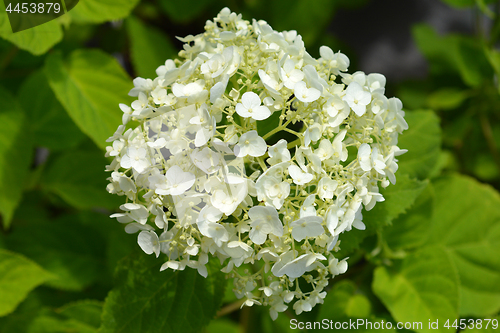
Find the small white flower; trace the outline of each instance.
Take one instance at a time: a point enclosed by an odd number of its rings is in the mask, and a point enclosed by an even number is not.
[[[194,164],[195,165],[204,172],[208,174],[212,174],[217,171],[220,167],[221,161],[221,155],[207,147],[204,147],[200,152],[199,148],[193,150],[190,156]]]
[[[323,139],[322,141],[321,139],[319,146],[314,152],[320,159],[322,161],[330,158],[334,153],[334,151],[332,143],[327,139]]]
[[[252,229],[250,231],[249,236],[252,241],[256,244],[263,244],[266,239],[268,234],[273,234],[277,236],[283,236],[283,227],[282,223],[279,218],[278,214],[275,208],[267,206],[256,206],[249,209],[248,215],[252,221],[251,224]]]
[[[377,73],[372,73],[367,76],[367,83],[369,88],[372,93],[374,92],[378,92],[383,94],[385,89],[386,79],[384,75]]]
[[[296,68],[296,66],[295,62],[291,59],[287,59],[284,64],[283,67],[279,68],[279,74],[281,79],[286,87],[293,90],[297,82],[301,82],[304,77],[304,73],[300,70]]]
[[[313,179],[313,175],[309,173],[305,172],[302,171],[298,166],[294,165],[290,165],[288,168],[289,173],[292,178],[294,183],[298,185],[303,185],[308,183]]]
[[[168,194],[173,195],[180,195],[187,191],[194,185],[195,181],[195,177],[192,173],[188,172],[184,172],[179,166],[175,165],[168,169],[165,176],[167,181],[167,190]]]
[[[191,103],[204,102],[208,96],[208,91],[204,89],[205,85],[205,80],[198,80],[195,82],[193,82],[186,85],[177,83],[174,83],[172,87],[172,91],[175,96],[181,98],[187,98],[188,102]]]
[[[321,126],[316,123],[311,126],[310,125],[304,133],[304,146],[307,147],[310,145],[311,141],[315,143],[316,142],[321,138],[322,134]]]
[[[139,92],[138,99],[138,100],[133,101],[131,105],[134,110],[131,115],[137,117],[138,117],[149,114],[152,110],[152,108],[149,104],[149,102],[148,98],[144,92]]]
[[[256,120],[263,120],[268,118],[271,114],[271,113],[267,106],[262,106],[261,101],[259,97],[256,93],[250,91],[244,93],[241,100],[243,102],[237,104],[235,109],[238,115],[242,117],[246,118],[250,117]]]
[[[322,225],[323,219],[318,216],[306,216],[295,221],[290,224],[292,231],[292,235],[295,240],[301,241],[307,237],[315,237],[319,236],[324,233],[324,229]]]
[[[304,273],[313,269],[316,267],[314,264],[318,260],[327,260],[322,254],[307,253],[300,256],[295,259],[284,264],[275,274],[275,275],[279,277],[285,275],[292,279],[294,279],[304,275]]]
[[[330,271],[333,276],[342,274],[346,272],[348,267],[347,261],[346,263],[347,258],[344,259],[340,261],[337,258],[331,257],[329,261],[329,263],[328,267]]]
[[[222,243],[229,241],[229,235],[225,227],[217,222],[221,218],[223,213],[215,207],[211,206],[205,206],[200,212],[197,222],[198,227],[202,235],[206,236],[214,240],[218,247],[222,246]]]
[[[149,255],[150,254],[155,253],[156,257],[158,257],[160,253],[160,246],[159,239],[157,235],[154,231],[150,230],[151,231],[141,231],[138,236],[138,243],[141,248],[145,253]]]
[[[320,91],[314,88],[307,88],[306,84],[304,81],[300,81],[295,84],[294,90],[294,94],[296,98],[305,103],[314,102],[320,97],[321,93]]]
[[[235,156],[240,157],[244,157],[248,155],[255,157],[258,157],[264,155],[267,149],[266,141],[258,135],[257,131],[251,129],[251,131],[244,133],[239,139],[238,143],[235,147],[234,152],[235,150]]]
[[[335,191],[338,185],[338,182],[328,177],[322,177],[319,182],[318,185],[318,196],[322,199],[332,199]]]
[[[111,217],[117,217],[120,222],[120,217],[126,217],[129,221],[125,220],[124,222],[132,221],[132,220],[144,225],[146,223],[149,216],[149,212],[143,205],[131,203],[127,203],[120,206],[120,209],[126,212],[125,214],[118,213],[110,216]]]
[[[334,69],[337,69],[336,74],[340,71],[345,71],[348,69],[350,62],[347,56],[339,52],[338,53],[334,53],[328,46],[321,46],[320,49],[320,55],[322,59],[328,63],[328,65]]]
[[[127,148],[127,152],[122,158],[120,162],[121,166],[127,169],[132,168],[139,173],[143,172],[151,165],[147,157],[147,151],[145,148],[132,146]]]
[[[287,141],[283,139],[280,139],[276,144],[270,147],[269,147],[268,151],[270,158],[267,160],[269,164],[273,165],[281,162],[285,162],[290,160],[291,158],[290,152],[287,148]]]
[[[347,102],[350,107],[358,116],[362,116],[366,111],[366,106],[370,103],[371,99],[371,93],[364,90],[362,86],[358,82],[353,81],[349,85],[346,90],[344,95],[343,100]]]
[[[310,216],[317,216],[315,205],[315,194],[310,194],[304,201],[301,208],[300,209],[300,215],[299,213],[300,218],[302,218]]]
[[[277,210],[281,208],[285,200],[290,194],[290,184],[274,177],[265,175],[259,178],[256,183],[255,187],[257,192],[257,197],[260,202],[265,200],[265,204],[274,206]]]
[[[372,168],[376,170],[379,174],[385,175],[385,171],[386,165],[381,154],[379,154],[377,147],[374,147],[372,151],[371,146],[365,143],[359,147],[358,154],[358,160],[361,168],[366,172],[372,170]]]
[[[279,91],[280,91],[282,87],[282,86],[281,82],[280,84],[277,79],[272,77],[266,73],[266,72],[259,68],[258,73],[258,74],[262,82],[265,87],[271,94],[275,95],[279,95]]]
[[[226,89],[228,82],[228,80],[222,80],[224,81],[217,82],[210,90],[210,101],[211,103],[215,103],[218,98],[222,97]]]
[[[358,159],[360,166],[363,170],[364,171],[370,171],[372,168],[370,156],[371,156],[371,148],[368,144],[364,143],[359,147],[358,152]]]

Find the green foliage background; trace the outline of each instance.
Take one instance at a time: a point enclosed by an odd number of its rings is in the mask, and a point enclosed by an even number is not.
[[[342,8],[359,9],[369,0],[245,0],[182,0],[83,0],[66,15],[38,27],[12,34],[3,5],[0,1],[0,333],[82,332],[229,332],[291,332],[290,320],[307,321],[363,319],[373,322],[422,322],[424,326],[413,331],[428,332],[428,321],[440,321],[438,331],[456,331],[460,319],[469,326],[470,319],[499,318],[500,306],[500,104],[499,92],[500,52],[497,48],[500,31],[500,3],[486,0],[445,0],[445,4],[461,9],[473,8],[478,29],[474,36],[457,34],[440,35],[428,25],[418,24],[412,28],[412,36],[431,67],[427,79],[389,85],[389,91],[402,99],[410,128],[400,138],[399,146],[410,151],[401,157],[396,185],[383,190],[386,201],[364,214],[367,231],[354,230],[341,237],[341,255],[349,256],[349,271],[333,280],[324,304],[297,317],[290,310],[273,322],[264,307],[239,308],[240,302],[232,295],[230,282],[226,282],[217,262],[211,262],[209,278],[205,279],[192,270],[158,272],[162,262],[139,251],[135,236],[124,233],[123,226],[108,217],[123,201],[106,193],[105,141],[122,121],[118,104],[132,102],[127,95],[134,76],[153,77],[156,67],[175,56],[180,44],[174,37],[201,32],[206,19],[211,19],[225,5],[249,18],[265,19],[277,30],[296,30],[303,35],[308,50],[314,55],[323,43],[335,49],[341,45],[326,29],[336,11]],[[354,62],[349,71],[356,70],[356,55],[343,50]],[[483,21],[491,22],[491,29],[485,31]],[[448,319],[450,328],[443,327]]]

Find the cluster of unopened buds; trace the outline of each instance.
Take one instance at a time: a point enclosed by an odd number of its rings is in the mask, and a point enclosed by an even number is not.
[[[386,79],[382,74],[348,73],[349,59],[325,46],[320,47],[320,59],[315,59],[306,52],[301,36],[295,31],[276,32],[264,21],[246,21],[225,7],[213,21],[207,21],[204,33],[179,39],[186,44],[176,60],[168,60],[156,70],[156,79],[136,78],[129,94],[138,98],[129,106],[121,104],[123,123],[110,139],[106,155],[115,158],[106,170],[112,171],[107,191],[127,197],[121,213],[113,214],[129,233],[138,233],[138,244],[146,254],[154,254],[165,261],[161,269],[183,270],[190,267],[206,278],[209,257],[217,257],[223,265],[222,271],[232,278],[235,295],[244,300],[244,305],[268,305],[273,319],[292,305],[297,314],[310,310],[324,299],[329,279],[347,271],[347,259],[334,256],[339,249],[339,235],[354,228],[363,230],[362,207],[368,210],[384,199],[378,189],[396,183],[397,156],[405,152],[397,147],[398,134],[407,128],[400,99],[384,97]]]

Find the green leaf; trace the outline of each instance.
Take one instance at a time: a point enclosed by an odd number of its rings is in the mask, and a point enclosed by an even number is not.
[[[96,333],[100,323],[100,317],[102,310],[102,302],[87,300],[68,304],[54,312],[49,312],[39,316],[35,319],[28,329],[28,333],[65,333],[69,332],[80,333]]]
[[[341,234],[339,238],[341,241],[339,256],[341,258],[352,252],[354,249],[358,248],[362,240],[389,224],[401,214],[411,207],[417,198],[427,186],[427,181],[421,181],[414,179],[410,179],[406,174],[400,174],[396,174],[397,181],[395,185],[390,185],[385,189],[381,189],[380,194],[381,192],[386,201],[377,203],[373,209],[369,211],[363,211],[363,220],[366,226],[366,230],[362,230],[354,229],[346,233]]]
[[[102,302],[94,300],[82,300],[84,301],[79,301],[68,304],[58,310],[58,313],[68,318],[72,318],[95,328],[99,328],[101,321],[101,316],[103,304]]]
[[[396,174],[397,181],[395,185],[390,185],[386,188],[380,191],[385,198],[384,202],[377,203],[373,209],[363,213],[363,220],[369,224],[374,226],[380,228],[391,223],[396,217],[405,212],[408,208],[412,206],[416,199],[426,187],[429,181],[420,181],[415,179],[411,179],[407,174]]]
[[[164,64],[167,59],[176,57],[177,53],[167,36],[161,31],[155,28],[146,25],[137,18],[130,16],[126,21],[126,25],[131,45],[131,53],[132,63],[137,75],[144,78],[152,78],[156,77],[156,69],[160,66]],[[171,3],[184,3],[180,1],[174,1]]]
[[[441,0],[444,2],[453,7],[458,8],[462,8],[471,7],[477,4],[481,7],[486,5],[486,4],[495,2],[495,0]]]
[[[434,203],[434,193],[432,185],[428,183],[428,185],[417,198],[413,206],[404,214],[393,220],[391,226],[382,230],[382,236],[391,250],[410,249],[421,246],[427,239],[428,235],[428,231],[431,225],[431,221]]]
[[[106,258],[108,271],[111,277],[113,275],[116,267],[120,260],[131,253],[135,249],[137,249],[137,237],[124,232],[124,225],[114,220],[109,218],[109,213],[104,213],[106,214],[90,211],[85,211],[78,214],[78,220],[84,225],[94,229],[98,232],[102,239],[106,240]]]
[[[349,280],[343,280],[335,284],[324,300],[324,304],[321,307],[318,316],[319,319],[327,319],[335,321],[343,321],[347,318],[361,318],[368,319],[371,315],[371,305],[369,299],[359,291],[355,283]]]
[[[59,22],[55,20],[46,23],[32,28],[15,33],[13,33],[6,13],[4,1],[0,1],[0,37],[5,39],[14,44],[21,49],[26,50],[36,55],[44,54],[46,52],[56,44],[63,39],[63,33]]]
[[[175,22],[186,22],[194,19],[198,16],[202,14],[209,5],[215,1],[213,0],[185,0],[181,1],[159,0],[159,5],[169,17],[169,18]]]
[[[430,72],[434,74],[439,74],[443,72],[456,72],[457,68],[456,57],[458,40],[456,35],[439,36],[431,26],[426,24],[417,24],[412,27],[412,33],[419,49],[430,63]]]
[[[493,72],[491,66],[490,66],[481,46],[478,40],[464,36],[459,36],[457,44],[457,53],[456,51],[457,66],[460,72],[463,82],[472,87],[478,87],[486,80],[491,80],[493,77]]]
[[[48,286],[66,290],[79,291],[96,282],[106,282],[104,266],[105,262],[105,240],[95,230],[80,223],[78,215],[65,215],[54,220],[43,216],[33,216],[32,212],[25,215],[16,213],[16,219],[20,221],[5,239],[6,246],[19,252],[28,257],[48,271],[53,274],[54,278],[47,282]],[[32,230],[38,230],[34,234]]]
[[[206,328],[206,332],[209,333],[241,333],[240,326],[236,323],[227,319],[221,318],[216,320],[212,320],[208,326]]]
[[[473,162],[473,173],[479,180],[488,181],[494,182],[500,175],[500,170],[497,163],[496,163],[494,158],[489,151],[487,152],[478,152]]]
[[[398,139],[398,146],[402,149],[407,149],[408,152],[398,157],[399,161],[399,166],[398,173],[405,173],[412,177],[416,177],[420,179],[424,179],[429,177],[439,159],[439,155],[441,143],[441,132],[439,124],[439,119],[432,111],[415,111],[406,113],[405,118],[410,128],[402,134]]]
[[[37,71],[26,79],[20,89],[18,96],[18,100],[28,117],[35,144],[53,150],[70,148],[75,146],[85,138],[84,134],[78,129],[56,98],[49,85],[45,75],[42,71]]]
[[[0,249],[0,316],[7,315],[15,309],[21,301],[23,301],[31,290],[50,279],[52,275],[33,262],[23,256],[6,250]]]
[[[89,326],[85,324],[74,320],[68,319],[61,319],[54,316],[47,315],[43,315],[34,319],[33,323],[28,330],[27,333],[65,333],[69,332],[80,333],[96,333],[98,329]]]
[[[430,62],[430,71],[434,74],[440,74],[444,72],[459,73],[464,83],[472,87],[477,87],[486,79],[492,79],[492,72],[481,46],[476,39],[462,35],[454,34],[449,34],[445,36],[439,36],[430,25],[418,24],[412,28],[414,38],[420,50]]]
[[[500,52],[494,49],[485,49],[486,56],[491,65],[495,70],[498,73],[500,73]]]
[[[475,5],[475,0],[441,0],[451,6],[458,8],[470,7]]]
[[[427,103],[430,108],[436,110],[449,110],[454,109],[458,107],[470,96],[468,91],[455,88],[443,88],[430,94],[427,99]]]
[[[460,315],[487,316],[496,313],[500,310],[500,195],[493,189],[465,176],[452,176],[440,179],[435,184],[435,208],[432,220],[428,244],[438,244],[444,247],[451,258],[459,273],[461,285]]]
[[[40,299],[38,294],[39,290],[43,288],[43,286],[32,291],[28,295],[17,307],[15,311],[4,317],[0,317],[0,332],[5,333],[27,333],[28,328],[36,317],[38,317],[41,313],[46,310]]]
[[[111,291],[106,299],[102,319],[101,333],[114,332],[139,332],[143,333],[158,332],[171,332],[196,333],[212,319],[219,307],[224,293],[225,281],[224,274],[219,271],[220,267],[207,264],[209,272],[207,278],[200,276],[197,271],[187,267],[184,271],[173,272],[169,269],[159,273],[159,268],[163,262],[157,258],[140,253],[132,256],[126,257],[117,268],[117,280],[116,287]]]
[[[124,200],[118,196],[110,194],[105,190],[108,183],[105,179],[111,175],[105,172],[104,167],[109,163],[99,151],[71,151],[56,158],[51,165],[47,167],[46,174],[42,176],[41,184],[44,189],[55,193],[64,199],[69,204],[81,209],[86,209],[96,207],[102,207],[114,209],[120,205]]]
[[[28,173],[30,164],[32,159],[32,139],[25,120],[25,116],[16,101],[9,92],[0,87],[0,99],[2,102],[2,107],[0,113],[0,212],[3,218],[3,224],[5,228],[9,228],[13,214],[21,199],[24,185],[24,181]]]
[[[47,58],[45,71],[51,87],[66,111],[81,130],[91,138],[101,149],[107,146],[105,140],[113,134],[121,123],[122,113],[119,108],[119,103],[130,103],[131,99],[126,96],[132,85],[130,79],[123,69],[113,57],[101,51],[95,50],[77,50],[72,53],[67,61],[63,61],[60,53],[50,54]]]
[[[427,247],[406,257],[403,261],[391,269],[381,266],[375,269],[372,288],[374,292],[382,301],[397,322],[414,322],[418,321],[423,323],[422,327],[414,331],[421,332],[449,332],[441,324],[437,330],[432,330],[428,328],[429,319],[432,323],[437,320],[442,324],[448,319],[453,320],[458,317],[459,297],[459,280],[454,267],[446,252],[440,247]]]
[[[359,332],[395,331],[387,328],[387,325],[397,326],[387,318],[382,325],[382,319],[377,317],[373,314],[372,305],[369,299],[357,285],[352,280],[341,280],[333,285],[333,288],[329,291],[321,306],[315,322],[319,322],[323,325],[322,329],[329,329],[337,331],[350,331],[355,330]]]
[[[490,64],[496,73],[497,76],[500,75],[500,52],[496,50],[492,49],[485,49],[485,54]],[[499,93],[500,91],[500,85],[497,86]]]
[[[66,15],[69,15],[73,21],[80,23],[102,23],[108,21],[123,19],[128,16],[140,0],[82,0]]]
[[[427,82],[423,81],[407,81],[399,84],[396,94],[399,97],[403,104],[403,107],[408,110],[416,110],[421,109],[426,107],[426,103],[428,96],[433,90],[431,86]]]

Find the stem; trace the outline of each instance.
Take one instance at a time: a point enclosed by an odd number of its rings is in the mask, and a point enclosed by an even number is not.
[[[301,142],[300,138],[297,139],[287,144],[287,149],[295,148],[298,144],[301,144]]]
[[[269,132],[265,135],[263,137],[264,141],[265,140],[274,134],[284,129],[286,129],[286,126],[292,121],[290,120],[289,119],[286,123],[281,126],[279,126],[273,130]]]
[[[488,145],[488,147],[500,171],[500,155],[493,136],[491,127],[489,121],[487,117],[484,113],[480,112],[480,119],[482,131]]]
[[[244,299],[234,302],[229,304],[221,308],[216,314],[215,318],[218,318],[224,316],[240,309],[242,304],[244,303]]]
[[[260,157],[256,158],[263,171],[263,172],[267,171],[268,168],[267,167],[263,161],[262,161]]]
[[[5,56],[3,60],[3,61],[0,62],[0,73],[3,72],[6,67],[7,67],[17,54],[19,50],[17,47],[13,46]]]

